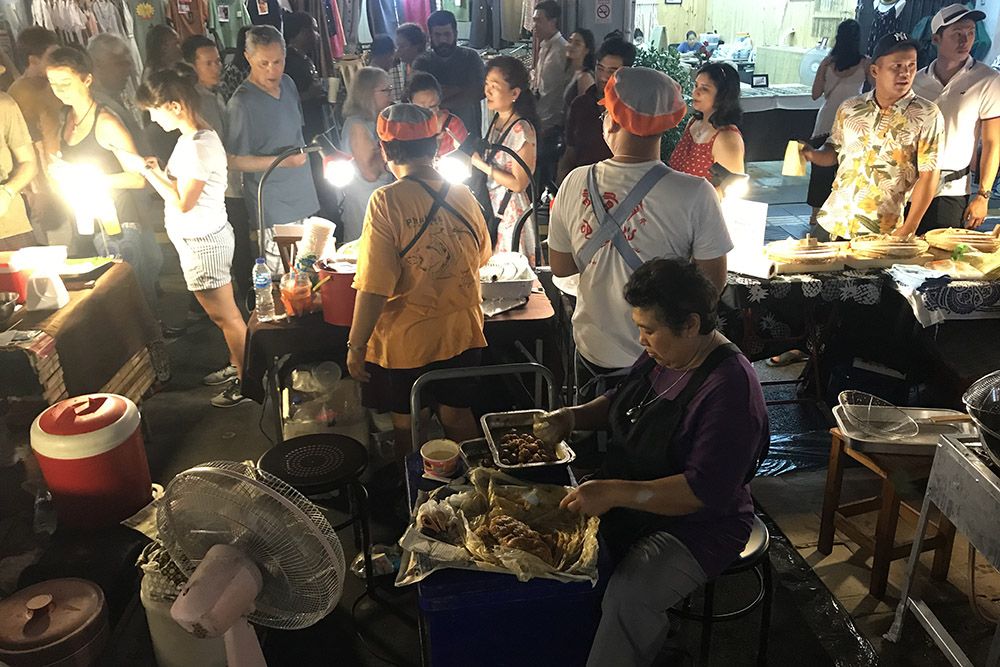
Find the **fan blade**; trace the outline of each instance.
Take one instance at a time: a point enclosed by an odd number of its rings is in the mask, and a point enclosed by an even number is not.
[[[267,667],[259,641],[253,628],[245,619],[239,619],[224,635],[224,639],[228,667]]]
[[[218,543],[210,548],[171,607],[171,617],[187,631],[200,638],[220,636],[243,617],[253,611],[255,601],[263,586],[263,578],[257,566],[235,547]]]

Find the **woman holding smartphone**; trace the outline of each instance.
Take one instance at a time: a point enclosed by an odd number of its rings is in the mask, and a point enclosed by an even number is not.
[[[196,88],[197,76],[190,66],[180,63],[171,67],[150,73],[137,92],[137,103],[150,112],[150,118],[168,132],[179,130],[180,136],[164,171],[155,159],[130,155],[128,168],[141,172],[150,184],[164,198],[166,232],[177,251],[187,287],[196,297],[208,315],[224,334],[236,378],[211,404],[217,407],[231,407],[248,400],[241,395],[239,376],[243,362],[246,326],[234,298],[230,270],[234,249],[234,233],[227,219],[224,198],[227,182],[227,156],[221,140],[200,115],[198,109],[200,96]]]

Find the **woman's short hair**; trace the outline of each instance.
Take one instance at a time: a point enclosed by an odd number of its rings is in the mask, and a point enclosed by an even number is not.
[[[414,95],[420,92],[431,91],[437,95],[439,102],[442,98],[442,90],[438,81],[432,74],[426,72],[416,71],[412,75],[407,85],[405,93],[406,99],[412,101]]]
[[[347,95],[343,111],[343,117],[358,116],[370,121],[375,119],[376,113],[374,106],[374,96],[376,88],[383,82],[388,82],[388,74],[382,69],[375,67],[363,67],[358,70],[353,77]]]
[[[693,37],[697,38],[699,34],[692,30],[690,30],[686,32],[685,36],[685,40],[690,37]]]
[[[414,23],[405,23],[398,26],[396,33],[397,40],[401,37],[421,51],[426,49],[427,38],[426,34],[418,24]]]
[[[511,88],[517,88],[521,91],[513,105],[514,112],[532,123],[536,130],[540,129],[540,125],[535,98],[530,88],[530,76],[526,67],[519,59],[511,56],[496,56],[488,61],[486,65],[487,76],[491,70],[498,70]]]
[[[136,91],[136,103],[143,109],[158,108],[170,103],[179,103],[196,116],[200,113],[200,97],[196,87],[198,80],[195,70],[185,62],[179,62],[172,66],[151,72],[147,75]]]
[[[585,28],[577,28],[570,34],[578,34],[584,42],[587,50],[587,53],[583,61],[583,69],[587,71],[593,71],[595,67],[595,52],[596,48],[595,39],[593,32]]]
[[[74,47],[65,46],[57,49],[50,54],[47,60],[47,67],[52,68],[66,68],[72,70],[82,78],[93,74],[93,63],[91,58],[86,52]]]
[[[696,313],[700,318],[699,334],[707,334],[716,328],[718,320],[716,311],[719,295],[715,286],[693,263],[677,259],[659,259],[649,260],[637,269],[626,284],[625,299],[630,306],[643,309],[654,309],[658,320],[675,333],[682,331],[690,316]]]
[[[742,118],[742,110],[739,103],[740,91],[740,79],[736,69],[727,63],[708,63],[700,68],[697,73],[699,75],[704,74],[710,78],[716,86],[715,109],[710,119],[711,125],[718,129],[739,124]],[[695,117],[701,119],[703,115],[699,112],[695,112]]]

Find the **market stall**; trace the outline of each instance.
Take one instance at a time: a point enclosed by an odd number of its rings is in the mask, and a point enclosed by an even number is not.
[[[146,304],[131,268],[125,263],[116,263],[95,281],[69,293],[69,303],[60,309],[29,312],[22,309],[14,315],[0,347],[0,395],[18,400],[40,400],[50,404],[67,397],[93,392],[112,392],[139,401],[150,388],[169,377],[169,362],[158,324]]]
[[[746,147],[746,161],[774,161],[783,159],[784,148],[789,140],[805,140],[812,136],[816,115],[824,100],[812,100],[810,87],[800,84],[778,84],[763,88],[755,88],[742,83],[740,103],[744,113],[740,128]]]

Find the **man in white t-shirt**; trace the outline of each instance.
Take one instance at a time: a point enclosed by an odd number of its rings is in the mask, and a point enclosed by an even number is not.
[[[610,79],[605,87],[603,135],[615,157],[570,171],[560,188],[551,209],[549,235],[550,263],[554,276],[565,277],[580,273],[577,303],[573,319],[574,339],[584,367],[582,375],[607,376],[630,367],[644,350],[622,293],[628,279],[640,263],[659,257],[693,260],[721,292],[726,282],[726,255],[733,246],[727,231],[715,191],[706,180],[671,170],[660,161],[660,135],[680,122],[687,110],[678,84],[665,74],[645,67],[621,68]],[[607,212],[599,223],[590,192],[597,191]]]
[[[982,224],[986,214],[991,191],[1000,163],[1000,73],[982,63],[976,62],[971,54],[976,32],[976,22],[986,18],[982,11],[972,10],[961,4],[952,4],[941,9],[931,20],[932,39],[938,50],[938,57],[926,68],[917,72],[912,89],[919,96],[935,102],[944,118],[944,129],[939,147],[938,164],[941,173],[938,193],[925,214],[918,229],[919,235],[936,228],[957,227],[975,228]],[[977,146],[981,138],[982,152],[979,161],[979,187],[970,200],[970,170],[974,165]]]

